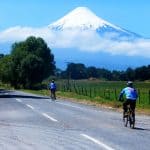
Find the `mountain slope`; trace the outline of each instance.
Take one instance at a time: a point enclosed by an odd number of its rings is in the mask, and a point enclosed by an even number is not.
[[[114,36],[114,32],[116,34],[117,38],[115,37],[112,38],[116,39],[119,37],[126,37],[132,39],[141,37],[141,36],[134,33],[121,28],[110,23],[97,16],[91,11],[88,8],[84,7],[79,7],[68,13],[68,14],[57,21],[49,25],[49,29],[57,31],[72,30],[78,30],[85,31],[90,30],[95,31],[101,35],[99,36],[103,36],[107,34],[113,34]]]
[[[12,27],[0,33],[0,53],[6,53],[10,52],[10,48],[12,43],[17,42],[24,40],[29,36],[41,37],[45,40],[55,56],[55,60],[60,68],[62,65],[66,65],[65,62],[79,62],[89,66],[102,66],[111,69],[123,69],[129,67],[134,67],[146,64],[149,64],[150,52],[150,39],[146,39],[132,32],[126,30],[118,26],[112,24],[95,15],[92,11],[85,7],[78,7],[57,21],[45,27],[38,28],[26,27]]]
[[[73,29],[78,28],[87,29],[91,29],[95,30],[106,25],[108,25],[114,28],[119,29],[121,30],[122,29],[118,27],[113,25],[106,21],[102,19],[97,16],[87,8],[85,7],[79,7],[75,9],[59,20],[49,25],[49,28],[55,28],[64,30],[65,29]]]

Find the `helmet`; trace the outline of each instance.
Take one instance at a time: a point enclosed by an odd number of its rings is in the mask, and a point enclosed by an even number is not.
[[[132,87],[133,86],[133,82],[132,81],[128,81],[127,84],[127,86]]]

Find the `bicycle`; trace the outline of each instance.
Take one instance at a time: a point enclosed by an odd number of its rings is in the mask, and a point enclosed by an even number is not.
[[[127,108],[126,116],[123,111],[123,119],[124,125],[126,128],[129,123],[130,127],[130,128],[134,129],[135,125],[135,116],[133,111],[130,106],[129,104],[127,107]]]
[[[51,90],[51,94],[50,97],[53,101],[56,100],[55,90]]]

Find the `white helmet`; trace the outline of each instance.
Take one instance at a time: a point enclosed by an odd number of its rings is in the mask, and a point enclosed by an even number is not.
[[[133,82],[132,81],[128,81],[127,84],[127,86],[132,87],[133,86]]]

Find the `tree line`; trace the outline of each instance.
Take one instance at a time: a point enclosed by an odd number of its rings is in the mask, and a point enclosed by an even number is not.
[[[112,81],[122,81],[133,80],[131,81],[137,80],[142,81],[146,80],[150,80],[150,65],[146,66],[139,67],[134,69],[130,68],[128,68],[124,71],[119,71],[115,70],[111,71],[104,68],[97,68],[92,66],[88,67],[81,63],[69,63],[66,70],[61,72],[60,75],[60,77],[64,78],[77,79],[82,79],[95,78],[107,80]]]

